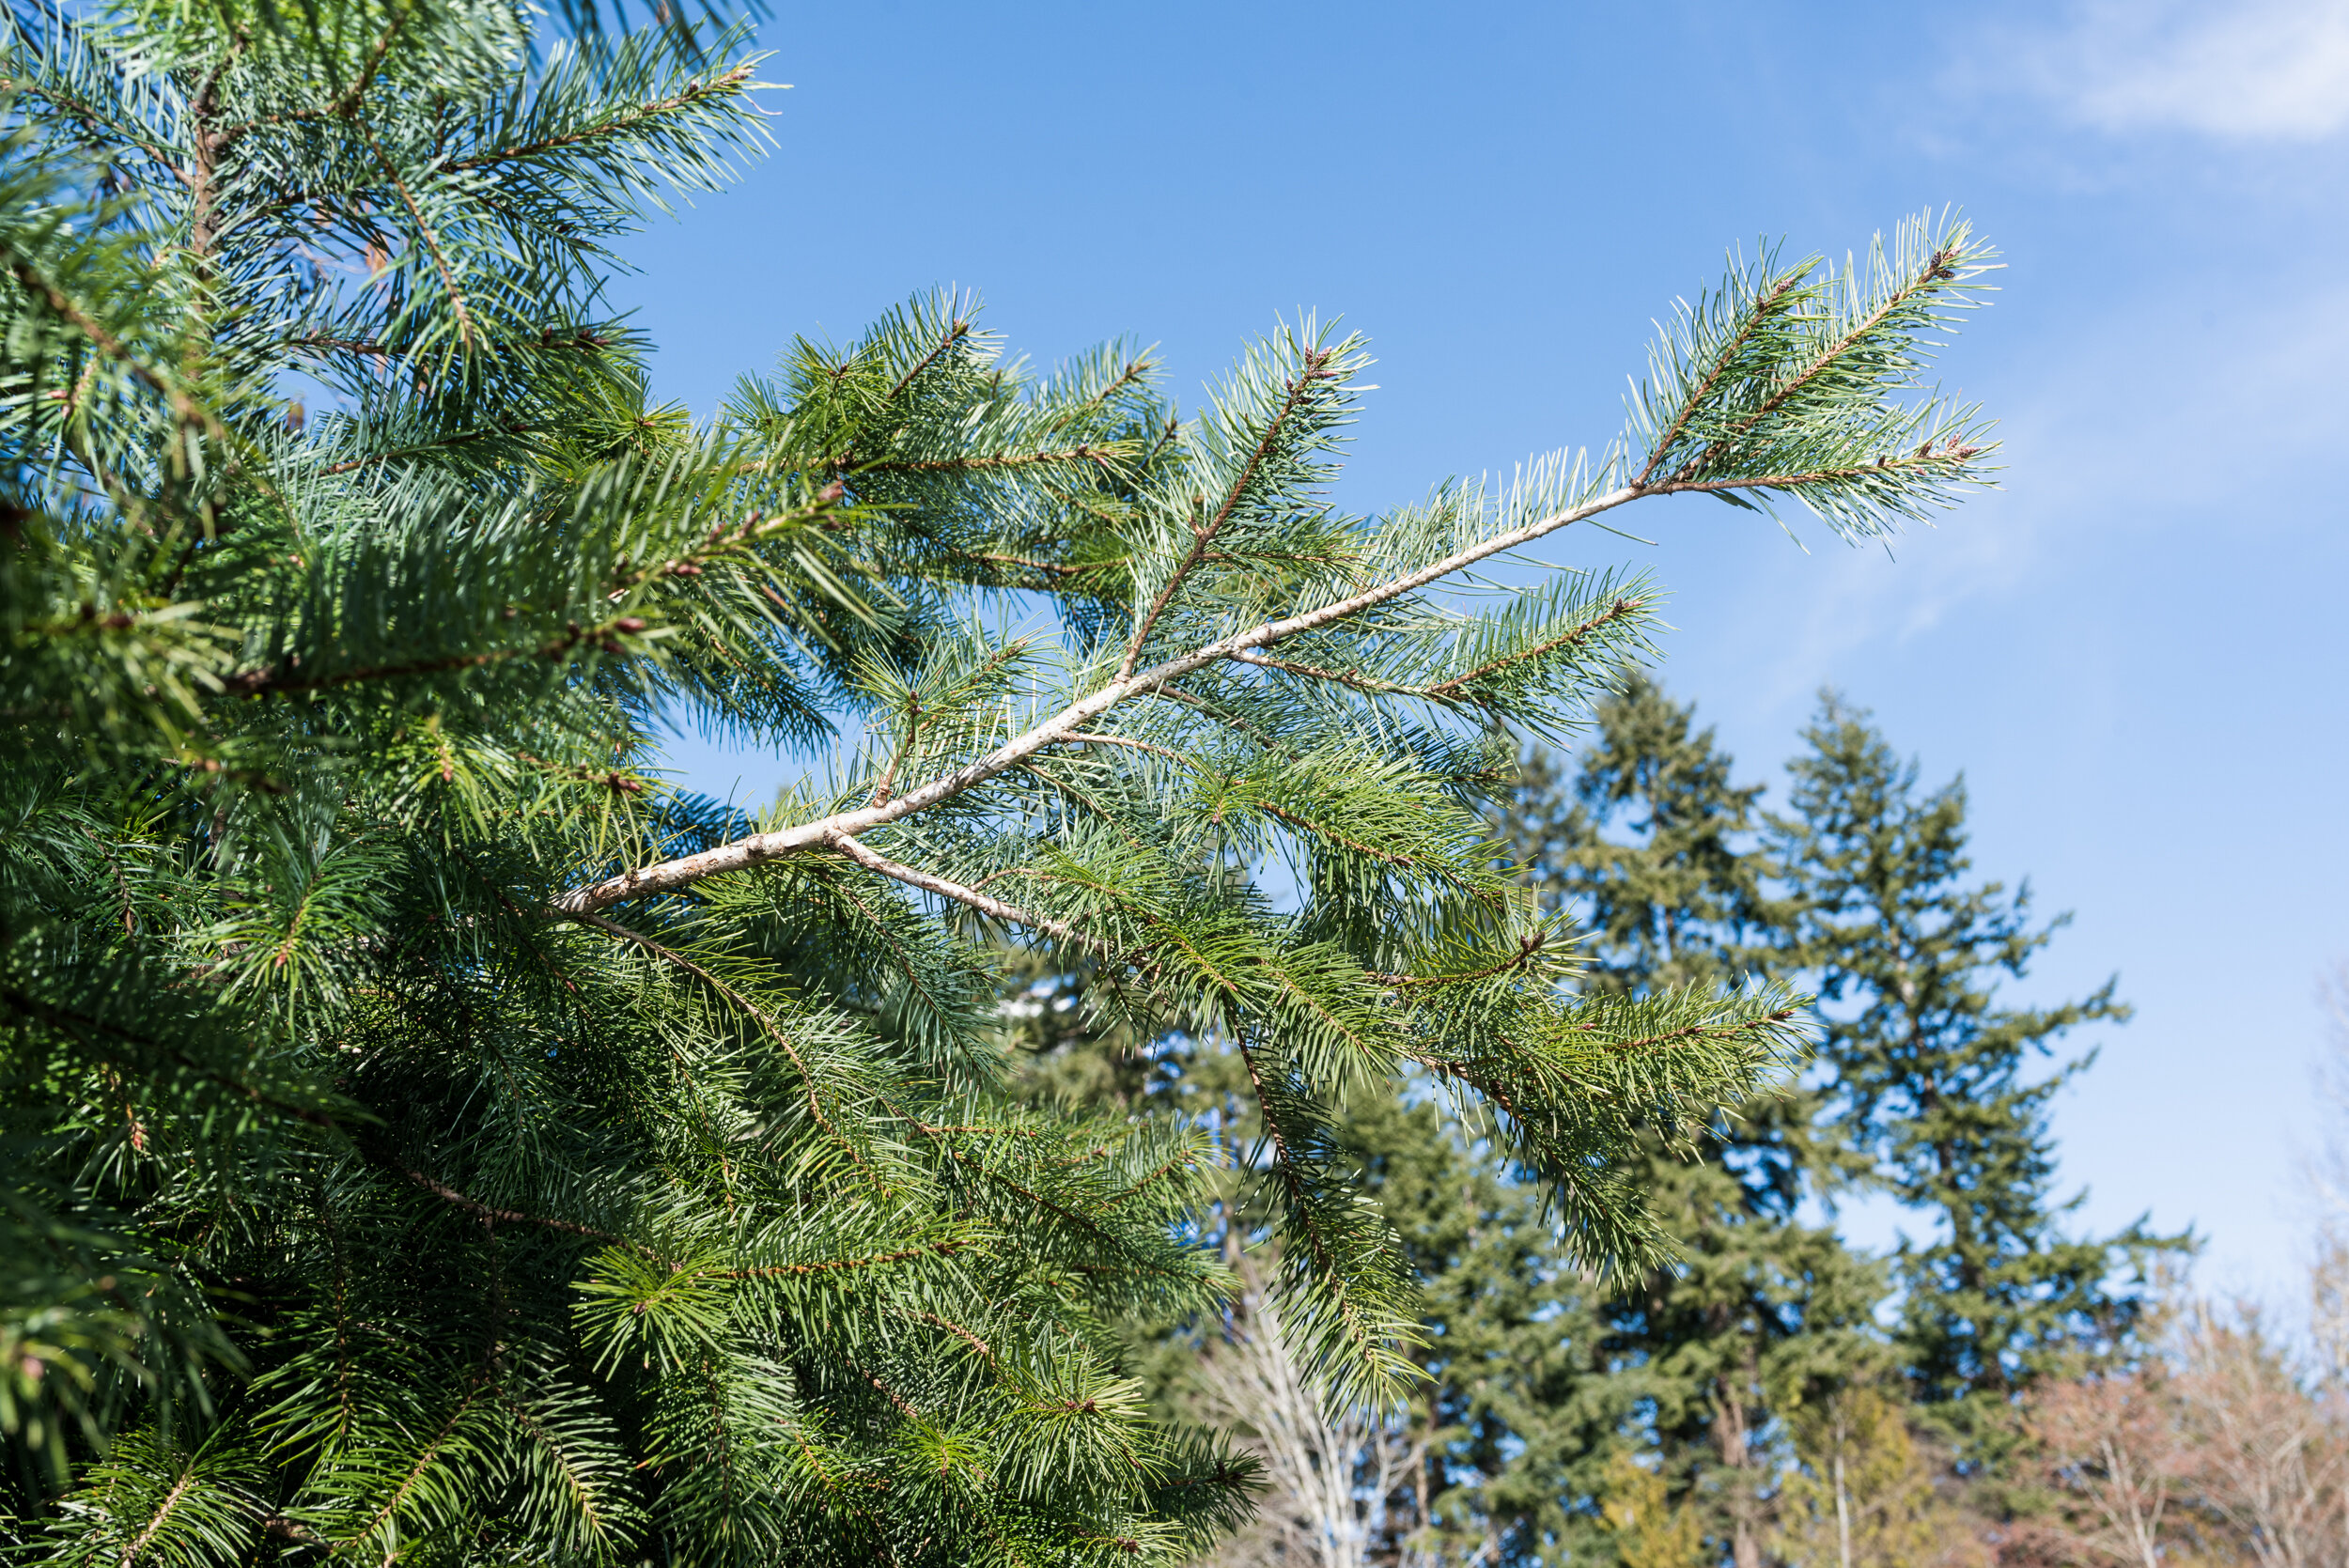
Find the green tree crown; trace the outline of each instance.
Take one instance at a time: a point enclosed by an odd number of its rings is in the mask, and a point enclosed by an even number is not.
[[[363,1554],[389,1560],[724,1560],[1081,1561],[1185,1555],[1243,1508],[1247,1467],[1219,1443],[1149,1421],[1113,1327],[1140,1312],[1213,1310],[1228,1280],[1186,1227],[1206,1192],[1201,1129],[1023,1107],[1003,1094],[988,942],[1000,931],[1099,967],[1121,1016],[1214,1030],[1235,1048],[1262,1139],[1246,1170],[1282,1258],[1281,1312],[1304,1363],[1346,1399],[1387,1398],[1414,1376],[1412,1269],[1335,1131],[1345,1096],[1415,1071],[1486,1113],[1593,1267],[1645,1267],[1671,1245],[1624,1166],[1648,1137],[1682,1139],[1781,1069],[1800,1030],[1783,987],[1576,996],[1560,928],[1488,858],[1479,809],[1517,730],[1555,731],[1648,644],[1657,595],[1643,580],[1588,573],[1484,599],[1448,591],[1481,565],[1620,506],[1675,494],[1802,501],[1854,535],[1892,527],[1983,482],[1987,447],[1975,411],[1913,396],[1928,339],[1976,301],[1990,256],[1959,221],[1909,223],[1855,271],[1764,255],[1672,319],[1622,442],[1363,518],[1328,501],[1366,347],[1308,320],[1255,343],[1195,416],[1166,405],[1148,357],[1112,348],[1039,376],[1005,360],[962,297],[921,297],[843,347],[800,342],[707,425],[651,399],[639,345],[602,303],[608,241],[671,193],[711,189],[760,145],[758,59],[739,32],[545,30],[520,6],[355,0],[300,10],[19,12],[4,44],[11,137],[0,181],[0,403],[14,458],[0,507],[0,704],[19,763],[0,778],[0,995],[10,1062],[6,1405],[31,1553],[56,1561]],[[755,819],[672,789],[646,769],[663,721],[704,722],[810,761],[807,782]],[[1284,908],[1257,875],[1280,863],[1300,893]]]

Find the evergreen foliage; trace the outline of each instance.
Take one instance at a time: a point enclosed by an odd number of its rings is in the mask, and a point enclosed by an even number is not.
[[[1245,1463],[1147,1416],[1116,1325],[1217,1309],[1229,1277],[1189,1226],[1216,1191],[1203,1128],[1025,1105],[1003,1092],[989,934],[1006,929],[1098,974],[1103,1003],[1147,1039],[1173,1022],[1227,1047],[1256,1129],[1240,1197],[1278,1246],[1280,1310],[1301,1359],[1343,1399],[1387,1399],[1411,1384],[1421,1312],[1410,1255],[1362,1186],[1335,1108],[1416,1073],[1490,1125],[1588,1267],[1646,1269],[1671,1246],[1628,1165],[1653,1139],[1682,1142],[1780,1070],[1800,1025],[1782,987],[1574,996],[1561,930],[1486,855],[1477,800],[1511,762],[1506,731],[1554,732],[1647,644],[1655,591],[1596,573],[1480,599],[1445,584],[1573,522],[1664,494],[1799,499],[1854,535],[1886,529],[1982,479],[1975,414],[1910,397],[1928,335],[1975,301],[1988,256],[1961,224],[1911,223],[1855,271],[1766,257],[1674,318],[1624,443],[1363,519],[1327,500],[1364,346],[1304,321],[1259,341],[1193,418],[1159,397],[1148,358],[1112,348],[1039,377],[1004,359],[960,297],[920,298],[845,347],[799,343],[706,427],[649,397],[639,346],[601,303],[609,240],[670,194],[710,189],[760,143],[755,57],[739,33],[557,31],[497,1],[339,0],[298,11],[19,11],[4,43],[12,137],[0,177],[0,384],[11,458],[0,507],[0,711],[15,763],[0,780],[0,1021],[8,1046],[3,1376],[28,1560],[740,1561],[1076,1562],[1184,1556],[1244,1508]],[[672,790],[644,769],[664,714],[807,757],[808,781],[756,820]],[[1271,862],[1300,890],[1284,909],[1254,879]]]
[[[1364,1104],[1349,1118],[1345,1136],[1423,1282],[1424,1345],[1416,1355],[1425,1377],[1406,1405],[1408,1438],[1419,1460],[1385,1512],[1392,1546],[1439,1562],[1564,1560],[1600,1548],[1588,1503],[1605,1489],[1605,1467],[1641,1391],[1620,1379],[1591,1280],[1561,1244],[1535,1191],[1511,1179],[1471,1132],[1427,1104]]]
[[[1464,1124],[1420,1082],[1350,1099],[1336,1135],[1419,1281],[1421,1335],[1406,1349],[1419,1371],[1375,1439],[1391,1452],[1361,1457],[1353,1480],[1372,1560],[1537,1562],[1606,1546],[1594,1511],[1608,1463],[1643,1391],[1621,1371],[1590,1273],[1563,1243],[1539,1187],[1520,1179],[1476,1127]],[[1227,1043],[1174,1031],[1144,1041],[1098,1007],[1097,977],[1081,970],[1040,975],[1033,958],[1016,968],[1004,1010],[1017,1064],[1015,1092],[1044,1103],[1104,1099],[1144,1118],[1178,1118],[1210,1129],[1222,1168],[1214,1202],[1200,1211],[1201,1233],[1237,1266],[1249,1267],[1248,1242],[1270,1219],[1250,1197],[1247,1162],[1261,1135],[1242,1063]],[[1203,1360],[1262,1330],[1244,1297],[1219,1317],[1162,1315],[1130,1325],[1131,1361],[1159,1407],[1175,1414],[1215,1401]],[[1220,1563],[1268,1562],[1268,1545],[1250,1537]],[[1242,1412],[1226,1422],[1241,1443],[1268,1441]],[[1266,1509],[1292,1508],[1299,1499],[1272,1497]]]
[[[1365,1433],[1354,1474],[1366,1560],[1970,1564],[2043,1541],[2049,1494],[2037,1482],[2024,1414],[2077,1367],[2107,1378],[2157,1352],[2148,1329],[2157,1299],[2119,1268],[2097,1279],[2096,1331],[2046,1346],[2010,1389],[1950,1393],[1912,1377],[1914,1344],[1895,1309],[1932,1320],[1894,1280],[1918,1250],[1872,1259],[1801,1219],[1800,1203],[1876,1181],[1883,1123],[1847,1119],[1831,1086],[1876,1050],[1845,1001],[1808,1082],[1719,1110],[1691,1152],[1653,1141],[1635,1170],[1680,1254],[1676,1265],[1605,1281],[1581,1269],[1477,1131],[1413,1092],[1350,1101],[1341,1135],[1423,1280],[1423,1382],[1390,1427]],[[1822,920],[1794,835],[1835,819],[1797,814],[1774,825],[1692,710],[1639,675],[1600,705],[1571,772],[1537,751],[1493,810],[1497,839],[1549,908],[1583,926],[1581,986],[1613,994],[1771,970],[1800,980]],[[1144,1116],[1178,1112],[1221,1132],[1221,1159],[1239,1162],[1255,1137],[1235,1053],[1209,1037],[1142,1038],[1085,1005],[1092,978],[1031,960],[1014,1012],[1035,1092],[1103,1099]],[[1160,1399],[1178,1409],[1222,1323],[1160,1320],[1139,1327],[1136,1360]],[[2078,1257],[2046,1183],[2013,1196],[2045,1244],[2013,1262],[2011,1279],[2059,1301]],[[1234,1248],[1254,1220],[1221,1205],[1207,1216],[1209,1233]],[[2048,1157],[2043,1102],[2035,1121],[2013,1125]],[[1797,789],[1798,812],[1825,812],[1839,799]],[[1837,919],[1856,933],[1882,923],[1848,910]],[[1232,1564],[1271,1561],[1246,1539]],[[1961,811],[1940,831],[1963,840]]]
[[[1675,702],[1644,672],[1634,672],[1623,689],[1597,706],[1590,734],[1578,745],[1572,776],[1561,774],[1558,759],[1538,748],[1527,756],[1514,789],[1495,805],[1494,827],[1513,860],[1553,907],[1572,913],[1586,935],[1585,988],[1622,992],[1730,981],[1765,965],[1781,915],[1765,885],[1766,866],[1754,851],[1755,806],[1764,787],[1733,781],[1733,759],[1716,746],[1712,731],[1693,731],[1693,707]]]
[[[2065,921],[2032,925],[2028,885],[2011,894],[1998,882],[1970,885],[1963,780],[1921,796],[1915,764],[1903,762],[1865,718],[1829,696],[1805,736],[1809,750],[1793,763],[1788,815],[1772,822],[1776,865],[1799,910],[1791,956],[1813,976],[1820,997],[1826,1110],[1840,1141],[1864,1164],[1859,1176],[1930,1219],[1935,1231],[1904,1246],[1894,1263],[1903,1308],[1899,1340],[1916,1398],[1943,1405],[1978,1391],[1988,1398],[1947,1414],[1962,1427],[1995,1418],[2001,1395],[2079,1358],[2127,1349],[2146,1304],[2149,1268],[2158,1255],[2186,1245],[2138,1223],[2108,1238],[2073,1237],[2062,1223],[2082,1199],[2057,1200],[2049,1103],[2093,1058],[2084,1054],[2034,1079],[2028,1070],[2070,1029],[2128,1017],[2110,980],[2087,998],[2048,1007],[2005,1007],[1996,994],[2000,978],[2019,979]]]
[[[1832,1147],[1817,1135],[1815,1098],[1791,1083],[1770,1095],[1718,1110],[1693,1150],[1651,1142],[1641,1176],[1680,1254],[1598,1303],[1617,1383],[1638,1406],[1657,1465],[1639,1487],[1672,1486],[1687,1519],[1740,1568],[1757,1568],[1766,1545],[1784,1420],[1805,1400],[1834,1385],[1869,1355],[1873,1311],[1885,1291],[1881,1269],[1796,1213]],[[1532,879],[1586,928],[1590,988],[1638,995],[1678,986],[1736,985],[1757,972],[1781,974],[1787,906],[1773,896],[1754,810],[1761,787],[1735,783],[1733,759],[1650,679],[1639,675],[1603,705],[1570,781],[1537,753],[1495,819],[1502,838]]]
[[[1751,1566],[1771,1550],[1767,1520],[1794,1506],[1784,1477],[1810,1474],[1789,1440],[1831,1411],[1870,1410],[1889,1372],[1984,1479],[2017,1441],[2012,1393],[2085,1362],[2123,1363],[2139,1354],[2153,1258],[2182,1244],[2136,1226],[2108,1240],[2070,1235],[2057,1194],[2048,1103],[2091,1058],[2034,1079],[2028,1069],[2068,1029],[2127,1017],[2108,986],[2086,1001],[2036,1010],[2000,1007],[1995,979],[2019,977],[2062,923],[2032,927],[2025,893],[1966,885],[1965,793],[1957,784],[1926,798],[1880,735],[1831,699],[1794,764],[1786,813],[1766,818],[1689,709],[1641,680],[1609,703],[1570,782],[1537,754],[1498,825],[1550,898],[1591,928],[1592,985],[1631,988],[1759,970],[1820,992],[1819,1043],[1809,1082],[1719,1116],[1698,1162],[1657,1149],[1645,1181],[1687,1260],[1612,1299],[1618,1376],[1648,1391],[1657,1454],[1731,1560]],[[1797,1219],[1797,1204],[1858,1189],[1886,1190],[1931,1227],[1881,1266]],[[1890,1344],[1881,1343],[1873,1320],[1889,1288],[1900,1318]],[[1887,1464],[1890,1438],[1863,1445]]]

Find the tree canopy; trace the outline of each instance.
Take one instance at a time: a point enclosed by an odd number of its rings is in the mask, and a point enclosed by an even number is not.
[[[1970,881],[1963,789],[1916,792],[1916,769],[1863,715],[1830,694],[1787,769],[1792,786],[1771,813],[1689,706],[1639,673],[1600,704],[1570,760],[1534,751],[1493,809],[1501,857],[1580,929],[1584,991],[1636,994],[1763,972],[1820,991],[1818,1042],[1799,1079],[1715,1113],[1686,1144],[1653,1137],[1629,1170],[1675,1246],[1672,1262],[1604,1279],[1584,1268],[1542,1219],[1537,1188],[1513,1175],[1481,1121],[1429,1095],[1424,1079],[1349,1101],[1342,1132],[1423,1281],[1423,1381],[1383,1422],[1302,1421],[1259,1322],[1147,1324],[1139,1365],[1170,1409],[1206,1405],[1268,1464],[1258,1521],[1214,1558],[1228,1568],[1372,1562],[1941,1568],[2110,1561],[2092,1525],[2148,1476],[2177,1490],[2181,1509],[2133,1525],[2144,1538],[2236,1561],[2251,1492],[2294,1478],[2250,1509],[2313,1510],[2332,1484],[2326,1383],[2298,1383],[2253,1322],[2174,1343],[2157,1263],[2189,1245],[2144,1227],[2083,1235],[2056,1183],[2048,1097],[2089,1063],[2030,1063],[2061,1027],[2117,1020],[2110,986],[2087,1002],[2015,1008],[2004,991],[2061,922],[2033,929],[2000,887]],[[1026,989],[1053,1002],[1020,1017],[1029,1083],[1116,1097],[1143,1113],[1243,1119],[1230,1053],[1210,1042],[1086,1033],[1081,974]],[[2187,1386],[2278,1443],[2263,1465],[2242,1469],[2188,1418]],[[1837,1234],[1835,1207],[1859,1190],[1897,1201],[1902,1242],[1875,1256]],[[2189,1362],[2224,1348],[2236,1381],[2170,1377],[2177,1349]],[[1912,1085],[1940,1086],[1945,1118],[1888,1102]],[[1875,1001],[1907,962],[1916,1009]],[[1336,1469],[1351,1490],[1296,1481]]]
[[[1387,1399],[1414,1376],[1414,1270],[1337,1132],[1345,1098],[1415,1072],[1490,1124],[1586,1266],[1636,1271],[1670,1250],[1631,1166],[1780,1072],[1801,1028],[1784,986],[1577,993],[1563,926],[1488,855],[1480,808],[1526,733],[1556,733],[1649,646],[1658,591],[1642,578],[1579,571],[1497,590],[1477,572],[1568,526],[1669,495],[1803,504],[1852,536],[1927,514],[1985,478],[1982,419],[1917,390],[1932,340],[1978,301],[1992,258],[1961,220],[1914,219],[1851,265],[1761,253],[1669,319],[1619,441],[1364,517],[1330,499],[1367,345],[1306,319],[1255,341],[1196,412],[1168,403],[1148,357],[1115,345],[1040,375],[1005,357],[964,296],[922,295],[847,345],[796,342],[706,423],[653,397],[642,345],[603,300],[612,240],[674,194],[716,188],[764,142],[758,56],[742,31],[554,25],[500,0],[333,0],[299,9],[20,8],[3,40],[10,136],[0,178],[0,409],[9,447],[0,547],[0,1017],[8,1063],[0,1365],[23,1550],[44,1560],[723,1561],[1076,1562],[1181,1558],[1244,1508],[1246,1462],[1147,1413],[1114,1327],[1136,1313],[1216,1310],[1231,1276],[1192,1230],[1210,1164],[1203,1128],[1026,1103],[1003,1092],[993,937],[1090,965],[1113,1015],[1228,1041],[1261,1136],[1244,1169],[1295,1353],[1342,1400]],[[649,769],[662,723],[703,723],[804,762],[804,782],[756,817],[677,791]]]

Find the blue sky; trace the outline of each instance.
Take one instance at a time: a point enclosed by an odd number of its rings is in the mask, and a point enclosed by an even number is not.
[[[778,150],[733,189],[633,241],[617,296],[657,342],[656,380],[703,411],[800,333],[847,338],[889,303],[938,283],[978,287],[1014,347],[1045,361],[1112,335],[1156,341],[1186,402],[1278,313],[1344,314],[1381,360],[1339,499],[1366,510],[1415,497],[1432,481],[1611,437],[1654,316],[1711,280],[1725,246],[1764,235],[1838,254],[1920,208],[1959,204],[2006,253],[2003,292],[1943,357],[1944,381],[2001,419],[2006,489],[1884,549],[1852,550],[1792,515],[1808,554],[1765,520],[1694,499],[1648,504],[1627,522],[1654,550],[1601,534],[1544,541],[1546,560],[1650,565],[1674,593],[1664,680],[1700,706],[1750,775],[1776,779],[1820,685],[1840,686],[1937,780],[1967,774],[1982,874],[2031,880],[2042,908],[2077,914],[2017,999],[2079,993],[2118,970],[2137,1020],[2089,1038],[2104,1054],[2058,1110],[2067,1181],[2091,1189],[2084,1223],[2193,1225],[2209,1238],[2204,1283],[2289,1299],[2311,1208],[2297,1168],[2346,1117],[2310,1090],[2326,1027],[2315,986],[2349,951],[2348,509],[2337,476],[2349,422],[2349,0],[1914,6],[1656,0],[1641,5],[789,6],[763,28]],[[763,803],[784,766],[683,745],[675,761],[704,786]]]

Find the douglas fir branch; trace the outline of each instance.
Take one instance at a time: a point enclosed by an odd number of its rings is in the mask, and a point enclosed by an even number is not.
[[[1480,1119],[1594,1274],[1646,1269],[1670,1247],[1634,1173],[1650,1139],[1686,1143],[1802,1048],[1802,1001],[1782,985],[1578,987],[1575,937],[1494,849],[1485,814],[1529,737],[1560,734],[1649,655],[1660,591],[1642,577],[1564,570],[1520,589],[1478,575],[1547,536],[1673,494],[1806,506],[1844,536],[1876,535],[1986,482],[1983,420],[1917,390],[1931,341],[1981,299],[1992,256],[1959,221],[1913,220],[1852,264],[1760,255],[1669,318],[1618,441],[1364,517],[1329,499],[1366,347],[1308,318],[1254,342],[1195,413],[1173,407],[1147,355],[1114,346],[1039,376],[1006,359],[962,296],[919,297],[845,347],[799,341],[706,424],[651,397],[643,345],[605,304],[611,241],[668,198],[720,187],[769,134],[746,34],[669,23],[634,33],[499,1],[327,0],[307,8],[17,8],[8,36],[0,275],[8,471],[1,502],[0,1013],[8,1063],[0,1372],[12,1531],[27,1562],[1095,1563],[1186,1560],[1247,1514],[1257,1468],[1224,1437],[1154,1415],[1132,1369],[1128,1325],[1213,1319],[1259,1259],[1297,1363],[1336,1404],[1375,1408],[1412,1384],[1420,1297],[1393,1230],[1332,1132],[1348,1100],[1408,1079]],[[1262,1137],[1228,1159],[1213,1126],[1008,1094],[999,1001],[1005,951],[1083,971],[1101,1017],[1220,1042],[1240,1065]],[[646,770],[674,723],[796,757],[803,780],[754,818]]]

